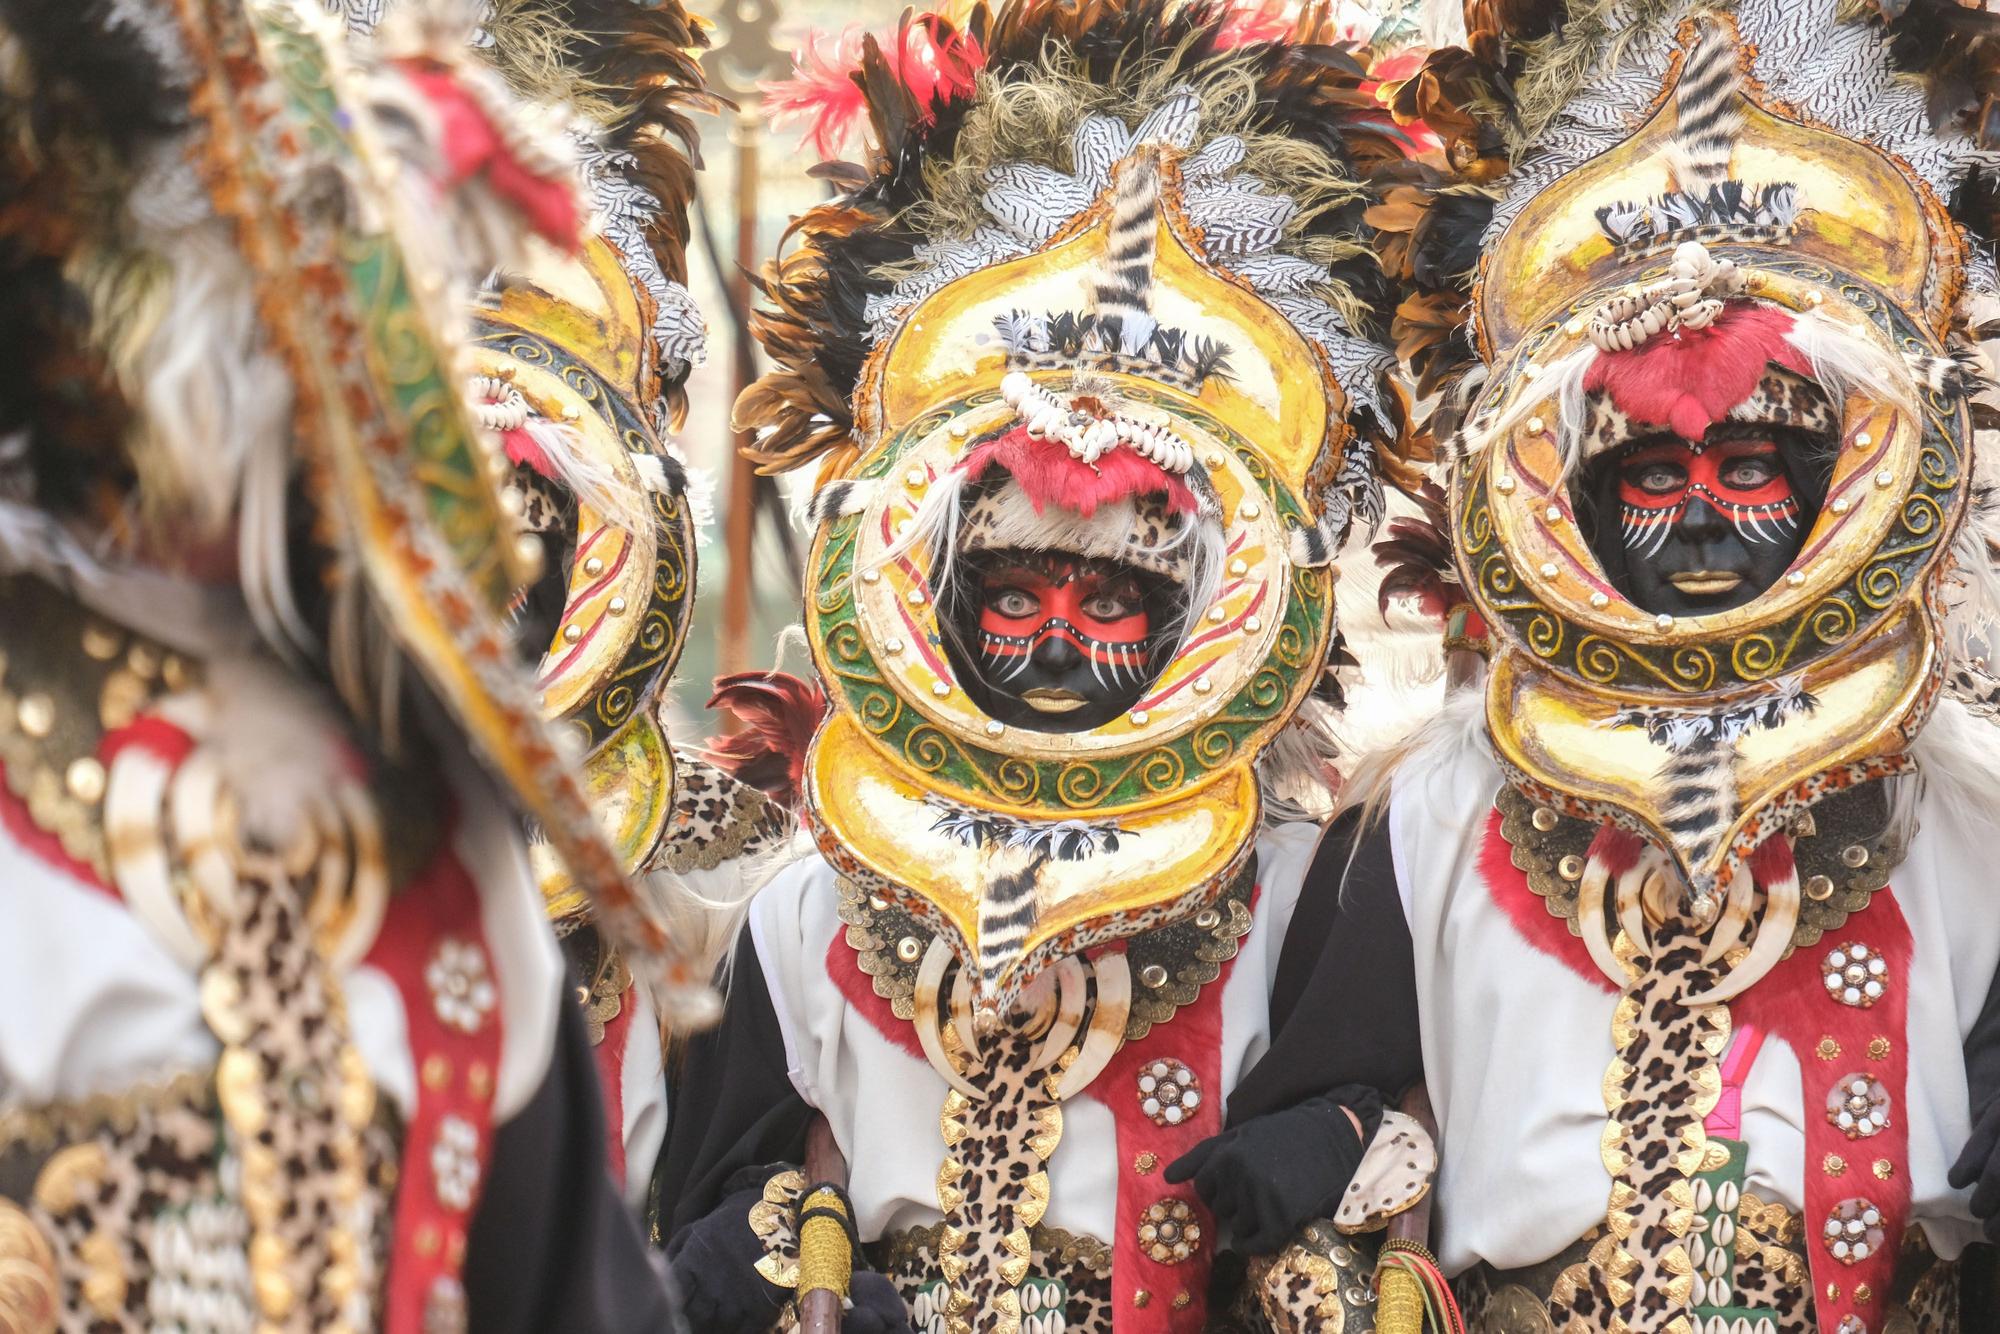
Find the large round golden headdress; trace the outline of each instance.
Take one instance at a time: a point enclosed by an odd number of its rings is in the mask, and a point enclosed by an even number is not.
[[[949,281],[914,307],[869,365],[857,414],[872,436],[847,476],[823,488],[807,586],[807,630],[834,708],[813,744],[809,810],[823,849],[851,878],[940,922],[970,964],[981,1010],[1001,1005],[1043,962],[1198,910],[1246,859],[1260,818],[1253,760],[1320,677],[1332,625],[1332,580],[1316,497],[1340,460],[1342,396],[1320,351],[1248,284],[1209,261],[1182,205],[1181,153],[1149,144],[1122,160],[1096,202],[1038,251]],[[966,452],[1019,424],[1002,383],[1014,371],[1056,400],[1085,371],[1116,393],[1135,429],[1178,442],[1204,478],[1225,559],[1218,593],[1195,613],[1179,649],[1129,712],[1090,731],[1064,734],[1013,729],[983,713],[943,650],[932,583],[935,551],[899,539]],[[995,330],[1024,311],[1070,308],[1110,265],[1151,241],[1149,310],[1162,326],[1186,326],[1227,347],[1229,375],[1190,379],[1132,358],[1066,366],[1047,356],[1025,363]],[[1140,176],[1158,183],[1152,206],[1121,223],[1120,198]],[[1127,246],[1120,226],[1150,230]]]
[[[1477,304],[1481,349],[1492,367],[1454,474],[1453,526],[1462,577],[1494,636],[1486,713],[1496,752],[1519,786],[1542,800],[1638,831],[1668,851],[1701,897],[1727,877],[1729,867],[1829,789],[1899,770],[1939,686],[1937,591],[1968,494],[1969,433],[1964,404],[1934,381],[1964,267],[1956,233],[1931,189],[1898,159],[1761,99],[1739,72],[1748,57],[1727,18],[1684,24],[1681,54],[1653,116],[1628,140],[1555,181],[1516,215],[1485,258]],[[1583,383],[1595,361],[1678,326],[1753,307],[1778,313],[1788,357],[1808,366],[1837,409],[1839,443],[1824,504],[1790,569],[1776,585],[1735,611],[1679,618],[1645,613],[1613,588],[1580,532],[1569,484],[1593,446],[1582,437]],[[1662,774],[1688,729],[1725,739],[1696,792]]]

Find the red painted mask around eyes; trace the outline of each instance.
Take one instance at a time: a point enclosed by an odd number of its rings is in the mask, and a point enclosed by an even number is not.
[[[1051,637],[1065,638],[1087,653],[1093,645],[1133,645],[1143,642],[1150,632],[1150,619],[1137,585],[1128,574],[1094,569],[1087,563],[1057,558],[1036,566],[1010,565],[997,568],[984,579],[980,594],[980,628],[986,635],[1020,643],[1022,652]]]
[[[1797,511],[1797,501],[1776,444],[1768,440],[1746,439],[1705,445],[1672,440],[1640,449],[1620,464],[1619,499],[1624,506],[1648,512],[1679,511],[1697,494],[1733,519],[1750,510],[1767,516]]]

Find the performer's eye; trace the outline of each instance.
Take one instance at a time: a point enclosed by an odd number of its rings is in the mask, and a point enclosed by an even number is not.
[[[1732,460],[1720,470],[1719,477],[1726,486],[1741,490],[1754,490],[1767,484],[1779,477],[1779,470],[1776,460],[1766,455],[1746,455]]]
[[[989,592],[987,596],[987,607],[1000,615],[1012,619],[1027,617],[1039,610],[1040,604],[1036,597],[1024,590],[1014,587],[1002,587]]]
[[[1629,469],[1624,474],[1627,483],[1649,494],[1666,495],[1681,490],[1686,486],[1687,476],[1686,469],[1678,464],[1662,461],[1639,464]]]
[[[1142,607],[1136,591],[1125,588],[1109,588],[1100,590],[1082,603],[1082,610],[1094,619],[1107,622],[1123,619],[1137,613]]]

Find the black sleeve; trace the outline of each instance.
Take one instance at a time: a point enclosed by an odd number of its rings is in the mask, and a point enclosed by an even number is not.
[[[2000,1096],[2000,977],[1996,977],[1990,986],[1980,1011],[1965,1040],[1964,1053],[1972,1121],[1977,1123]]]
[[[668,1130],[655,1183],[659,1218],[657,1236],[664,1240],[717,1207],[729,1178],[741,1168],[777,1162],[802,1163],[810,1111],[789,1078],[783,1036],[747,926],[737,944],[723,1018],[715,1028],[690,1038],[669,1071]]]
[[[1227,1125],[1235,1126],[1255,1116],[1283,1109],[1342,1085],[1364,1085],[1379,1090],[1389,1106],[1423,1074],[1412,942],[1397,889],[1386,819],[1373,819],[1363,828],[1360,811],[1349,811],[1333,823],[1320,843],[1286,934],[1271,997],[1272,1046],[1228,1097]]]
[[[463,1276],[469,1328],[491,1334],[649,1334],[673,1328],[664,1284],[637,1226],[608,1172],[597,1076],[580,1015],[562,996],[555,1049],[543,1085],[527,1106],[495,1131],[487,1181],[469,1231]]]

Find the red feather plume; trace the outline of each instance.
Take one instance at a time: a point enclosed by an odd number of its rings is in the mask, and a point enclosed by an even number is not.
[[[704,748],[708,758],[733,777],[760,790],[787,809],[797,810],[801,803],[805,763],[812,738],[829,708],[823,687],[785,672],[741,672],[717,678],[708,708],[726,710],[741,727],[734,734],[710,739]]]

